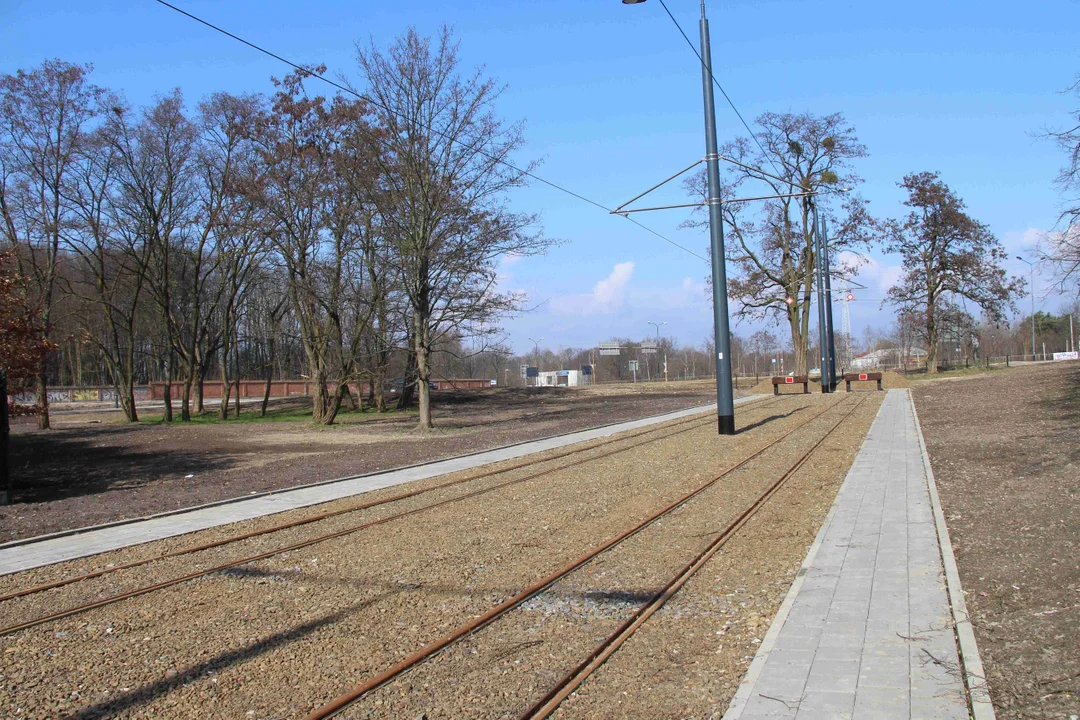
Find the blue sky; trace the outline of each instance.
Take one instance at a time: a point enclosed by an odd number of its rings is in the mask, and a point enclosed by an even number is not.
[[[935,169],[1012,251],[1029,251],[1038,233],[1055,225],[1061,200],[1051,182],[1064,158],[1052,144],[1033,137],[1043,127],[1064,125],[1080,98],[1061,94],[1079,71],[1074,32],[1080,11],[1076,1],[855,3],[742,0],[709,5],[716,76],[748,121],[764,111],[843,113],[871,154],[857,164],[873,214],[896,218],[904,212],[896,183],[907,172]],[[453,25],[466,69],[480,65],[508,87],[497,109],[508,120],[525,119],[528,145],[518,160],[542,159],[538,174],[612,207],[704,155],[699,64],[657,1],[625,7],[616,0],[546,3],[509,0],[452,4],[417,0],[406,3],[175,0],[179,6],[301,63],[326,63],[332,73],[356,79],[354,42],[386,45],[411,25],[432,36],[443,22]],[[588,346],[612,335],[642,337],[652,332],[646,320],[667,321],[664,330],[685,343],[699,344],[712,332],[702,261],[619,219],[544,186],[535,185],[513,196],[516,207],[541,212],[547,233],[566,242],[546,257],[509,261],[502,267],[504,287],[525,291],[536,310],[504,324],[516,351],[532,347],[525,337],[545,337],[544,346]],[[30,67],[49,57],[95,64],[94,80],[139,104],[178,86],[191,103],[216,90],[270,92],[269,76],[285,74],[286,67],[149,0],[102,0],[97,2],[5,0],[0,7],[0,73]],[[896,274],[899,259],[874,253],[860,280],[869,287],[852,306],[853,330],[887,325],[891,317],[877,303]],[[702,255],[708,243],[703,233],[677,229],[685,214],[674,211],[638,216],[644,223]],[[669,6],[693,40],[697,37],[698,2],[669,0]],[[718,97],[717,116],[720,142],[744,133],[734,113]],[[1037,297],[1036,306],[1056,310],[1062,299]],[[657,200],[684,201],[677,186]],[[1010,270],[1027,274],[1027,266],[1013,260]]]

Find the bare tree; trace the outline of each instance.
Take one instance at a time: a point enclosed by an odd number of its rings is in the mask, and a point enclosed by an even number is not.
[[[77,154],[95,117],[102,91],[87,80],[92,66],[81,66],[51,59],[32,71],[0,76],[0,210],[3,214],[3,230],[6,240],[21,249],[16,255],[21,274],[32,279],[35,301],[46,339],[50,339],[54,321],[53,313],[59,300],[56,285],[61,259],[61,234],[70,217],[63,189],[76,162]],[[42,357],[36,379],[38,428],[48,429],[47,359]]]
[[[1058,222],[1059,230],[1048,234],[1042,241],[1042,254],[1055,270],[1057,280],[1064,291],[1070,284],[1076,284],[1076,292],[1080,294],[1080,242],[1080,111],[1074,111],[1071,127],[1044,131],[1043,137],[1051,139],[1066,153],[1067,161],[1055,179],[1064,199],[1064,207]],[[1080,78],[1066,90],[1080,96]]]
[[[987,227],[966,215],[964,203],[939,178],[938,173],[922,172],[909,175],[898,185],[909,193],[905,205],[913,209],[903,222],[891,221],[887,251],[903,256],[904,276],[888,292],[886,301],[898,307],[900,311],[920,318],[920,332],[927,346],[927,372],[938,372],[937,355],[940,327],[962,309],[958,305],[966,300],[980,307],[989,319],[997,322],[1013,304],[1013,298],[1023,292],[1024,280],[1008,277],[1002,265],[1008,254]]]
[[[107,364],[120,406],[129,422],[138,421],[134,392],[136,365],[137,326],[143,311],[144,289],[148,268],[150,244],[118,214],[115,203],[120,159],[107,125],[98,130],[80,149],[77,167],[65,188],[65,194],[76,220],[65,231],[65,248],[73,254],[75,275],[65,290],[81,300],[79,321]]]
[[[847,250],[857,253],[867,249],[878,238],[878,226],[868,213],[865,200],[848,194],[838,208],[827,193],[816,198],[784,198],[755,203],[725,202],[723,206],[727,261],[736,270],[728,285],[729,297],[737,302],[737,319],[786,321],[795,350],[795,372],[806,373],[807,341],[817,258],[812,206],[816,201],[821,215],[829,222],[829,243],[832,253]],[[721,197],[731,200],[740,194],[760,195],[763,187],[778,195],[854,187],[863,181],[852,169],[852,162],[868,154],[841,113],[818,117],[811,114],[765,113],[755,121],[764,152],[748,138],[740,138],[722,147],[720,153],[743,164],[730,166],[721,188]],[[695,197],[706,198],[705,172],[690,177],[685,186]],[[858,266],[833,263],[833,275],[842,278],[855,274]],[[756,172],[753,167],[765,168],[783,181]],[[692,219],[685,224],[694,227],[706,225],[705,219]]]
[[[273,229],[271,236],[277,257],[287,272],[290,303],[301,330],[301,337],[314,390],[313,420],[327,425],[333,422],[356,369],[356,355],[373,313],[372,299],[366,293],[363,245],[376,229],[372,215],[374,208],[363,191],[373,183],[360,180],[368,174],[369,150],[362,139],[370,135],[362,102],[307,96],[303,82],[310,74],[300,70],[278,81],[271,111],[265,115],[260,134],[265,173],[257,185]],[[336,386],[332,395],[328,386],[332,378]]]
[[[510,212],[504,199],[507,192],[526,183],[526,174],[502,163],[524,144],[520,125],[505,126],[492,109],[502,91],[479,70],[463,78],[458,73],[458,47],[445,27],[435,46],[411,29],[384,54],[376,48],[358,48],[358,58],[381,130],[377,159],[381,170],[377,192],[371,193],[379,209],[386,238],[393,244],[399,281],[412,309],[412,340],[419,383],[419,428],[432,427],[430,393],[431,353],[445,335],[465,337],[497,332],[491,320],[519,308],[521,297],[497,291],[495,261],[507,252],[528,255],[544,252],[549,243],[536,228],[537,216]]]

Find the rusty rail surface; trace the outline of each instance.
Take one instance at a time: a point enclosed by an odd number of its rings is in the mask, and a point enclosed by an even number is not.
[[[597,546],[583,555],[530,585],[516,594],[408,656],[394,665],[333,699],[306,716],[306,720],[323,720],[336,714],[371,692],[387,684],[413,667],[425,661],[460,639],[484,627],[514,608],[538,594],[551,585],[644,529],[715,485],[724,478],[763,454],[786,438],[844,402],[841,400],[830,404],[822,410],[726,469],[710,480],[684,495],[639,523]]]
[[[328,512],[267,528],[88,573],[12,592],[0,597],[0,602],[98,577],[121,570],[141,566],[157,560],[194,553],[239,541],[404,499],[463,483],[561,459],[571,455],[597,449],[606,444],[637,438],[650,433],[676,428],[674,432],[652,437],[634,444],[609,450],[569,463],[546,469],[451,498],[274,549],[228,562],[63,610],[0,629],[0,636],[6,635],[159,590],[235,567],[301,549],[436,508],[468,499],[563,470],[607,457],[708,425],[712,422],[711,417],[703,420],[695,417],[646,429],[632,435],[615,437],[602,443],[568,451],[557,456],[522,462],[500,469],[478,474],[351,507]],[[763,403],[751,407],[761,409],[774,403]]]

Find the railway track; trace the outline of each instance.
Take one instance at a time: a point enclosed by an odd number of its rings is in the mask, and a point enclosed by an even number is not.
[[[380,506],[523,469],[555,462],[571,456],[588,453],[616,443],[620,446],[571,461],[429,504],[275,548],[271,550],[247,556],[61,610],[0,628],[0,636],[8,635],[43,624],[144,595],[232,568],[312,546],[440,507],[472,498],[560,471],[624,452],[712,424],[712,418],[694,417],[618,436],[600,443],[572,449],[539,459],[530,460],[417,489],[331,511],[319,513],[288,522],[196,545],[58,580],[16,590],[0,596],[1,603],[144,566],[167,559],[185,556]],[[773,397],[743,406],[748,410],[766,409],[781,402]],[[623,445],[628,440],[641,440]]]
[[[834,432],[865,402],[864,398],[857,401],[851,409],[835,422],[825,435],[793,464],[750,505],[722,530],[716,534],[699,554],[682,568],[635,613],[596,647],[585,660],[564,677],[545,695],[524,713],[519,716],[519,720],[542,720],[548,717],[610,657],[624,644],[698,572],[758,511],[809,459],[820,448],[822,443]]]
[[[559,682],[522,717],[533,718],[546,717],[654,613],[748,521],[807,461],[820,444],[841,426],[864,402],[865,398],[849,403],[844,400],[833,403],[732,465],[714,477],[630,528],[596,546],[585,554],[542,578],[478,616],[456,628],[390,667],[338,696],[310,713],[305,720],[321,720],[334,716],[374,691],[391,683],[405,673],[430,659],[458,641],[491,624],[506,614],[687,503],[735,472],[779,445],[784,440],[834,409],[846,405],[852,406],[831,425],[822,437],[728,525],[714,537],[698,555],[624,623],[568,675]]]

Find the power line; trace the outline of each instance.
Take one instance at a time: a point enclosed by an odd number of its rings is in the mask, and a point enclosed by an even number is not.
[[[404,117],[402,113],[396,111],[369,97],[283,57],[163,0],[154,1],[238,42],[294,68],[308,76],[321,80],[329,85],[378,107],[387,112]],[[438,135],[451,142],[462,145],[495,162],[503,165],[523,175],[611,214],[611,209],[600,203],[515,165],[440,131],[436,128],[420,124],[424,129]],[[668,243],[708,263],[704,257],[633,219],[624,218]]]
[[[781,172],[773,160],[764,149],[762,145],[731,99],[715,77],[710,69],[705,63],[698,50],[691,41],[664,1],[660,0],[661,5],[703,67],[708,72],[711,79],[728,103],[763,154],[777,172]]]

